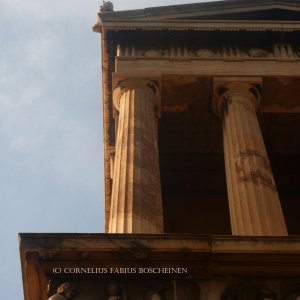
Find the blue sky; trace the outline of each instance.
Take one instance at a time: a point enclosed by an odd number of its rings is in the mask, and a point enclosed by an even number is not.
[[[0,0],[0,166],[0,228],[1,232],[0,263],[0,293],[2,299],[19,300],[23,298],[18,248],[18,232],[103,232],[104,226],[103,144],[102,140],[101,67],[100,35],[92,32],[91,28],[96,22],[100,1],[90,0]],[[170,0],[113,0],[115,10],[136,9],[155,6],[186,3],[198,1]]]

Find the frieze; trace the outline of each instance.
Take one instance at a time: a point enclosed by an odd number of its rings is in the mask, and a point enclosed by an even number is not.
[[[300,60],[300,47],[285,43],[277,43],[269,47],[253,46],[255,47],[242,47],[234,45],[228,45],[217,47],[208,47],[190,48],[184,45],[172,45],[168,47],[161,47],[155,48],[151,46],[148,47],[128,44],[122,45],[118,45],[117,50],[117,57],[153,58],[185,59],[212,59],[245,60],[249,59],[270,60]]]
[[[96,300],[100,299],[113,300],[129,300],[133,299],[140,300],[239,300],[300,300],[300,294],[299,281],[271,280],[244,280],[234,279],[214,280],[210,281],[206,280],[184,279],[185,280],[173,279],[159,279],[131,280],[127,278],[108,279],[103,279],[89,281],[87,280],[77,280],[76,284],[68,282],[63,282],[49,283],[48,296],[48,300],[79,300],[83,299]]]
[[[94,281],[77,281],[77,285],[70,283],[60,283],[54,292],[50,292],[53,287],[48,290],[48,294],[54,294],[47,299],[50,300],[75,300],[88,299],[92,300],[96,299],[117,300],[127,300],[131,299],[142,300],[198,300],[201,295],[200,286],[197,281],[189,280],[155,280],[137,281],[131,282],[127,280],[118,279],[109,281],[104,280]]]

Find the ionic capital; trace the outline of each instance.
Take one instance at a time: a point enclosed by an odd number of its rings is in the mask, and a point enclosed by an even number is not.
[[[120,81],[114,90],[113,95],[113,103],[115,107],[119,112],[120,108],[120,102],[122,98],[122,95],[128,91],[134,90],[138,89],[143,90],[148,94],[149,98],[149,100],[153,103],[155,111],[158,112],[160,107],[160,92],[158,84],[156,81],[147,79],[145,78],[131,78]]]
[[[228,78],[225,80],[221,78],[214,78],[214,84],[213,91],[214,89],[213,101],[212,105],[214,113],[219,117],[221,117],[223,108],[225,103],[229,101],[233,101],[234,97],[240,97],[238,101],[251,101],[253,105],[254,110],[256,111],[259,109],[261,100],[260,86],[262,85],[262,78]]]

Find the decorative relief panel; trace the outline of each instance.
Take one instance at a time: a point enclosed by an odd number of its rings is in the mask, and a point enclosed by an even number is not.
[[[94,280],[76,280],[76,285],[72,283],[56,283],[57,290],[47,293],[53,295],[47,300],[97,300],[101,299],[112,300],[300,300],[300,282],[291,280],[287,281],[273,280],[225,280],[200,280],[186,279],[182,280],[176,279],[148,279],[144,280],[134,279],[125,279],[109,280],[103,278]]]
[[[262,47],[243,47],[232,45],[221,46],[217,48],[215,47],[200,47],[196,50],[184,45],[172,45],[169,47],[162,48],[145,47],[126,44],[127,45],[118,45],[117,52],[118,57],[166,58],[175,59],[219,59],[240,60],[249,59],[284,60],[300,60],[300,47],[294,46],[290,44],[280,43],[275,43],[272,48]]]
[[[121,279],[109,281],[104,279],[100,280],[76,280],[76,290],[74,284],[68,283],[59,284],[56,292],[49,292],[49,294],[54,294],[47,300],[97,300],[101,299],[112,300],[188,300],[199,300],[200,294],[200,287],[196,281],[190,280],[123,280]]]
[[[268,284],[256,282],[238,282],[238,283],[227,286],[221,295],[221,300],[274,300],[278,300],[278,293],[276,290],[278,288],[276,283],[274,289],[272,286],[268,286]]]

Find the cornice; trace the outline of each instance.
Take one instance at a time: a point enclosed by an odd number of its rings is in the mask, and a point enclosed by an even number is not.
[[[121,247],[125,247],[132,248],[132,242],[139,240],[140,243],[145,245],[150,248],[158,248],[164,251],[172,249],[176,251],[183,251],[175,242],[179,242],[179,245],[185,244],[194,250],[221,253],[292,253],[300,255],[300,236],[264,237],[254,236],[234,236],[230,235],[224,236],[205,235],[197,234],[128,234],[74,233],[19,233],[19,239],[20,247],[23,251],[38,252],[42,249],[43,251],[56,249],[61,250],[72,250],[81,251],[90,248],[94,250],[99,249],[99,251],[108,250],[113,251],[114,249],[119,251]],[[166,248],[165,244],[171,244]]]
[[[150,21],[144,22],[124,20],[120,21],[98,22],[93,28],[94,31],[101,33],[101,27],[105,30],[125,31],[128,30],[143,30],[147,31],[152,30],[170,30],[168,31],[176,30],[185,31],[189,30],[200,31],[262,31],[287,32],[300,31],[300,21],[246,21],[240,20],[236,21],[228,20],[209,20],[205,21],[201,20],[194,20],[190,21],[186,20]]]
[[[293,30],[299,30],[300,12],[300,0],[228,0],[224,1],[215,1],[178,5],[162,6],[135,10],[102,12],[98,14],[98,21],[93,30],[100,32],[101,26],[106,30],[129,30],[142,29],[147,30],[151,29],[184,30],[188,29],[197,30],[218,30],[222,31],[231,30],[272,30],[276,31]],[[268,14],[270,10],[270,14],[267,19],[268,21],[249,16],[249,13],[258,13],[262,12]],[[279,22],[271,13],[276,10],[282,12],[282,18]],[[291,19],[289,19],[289,11]],[[299,13],[299,18],[296,17]]]

